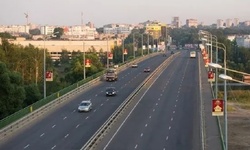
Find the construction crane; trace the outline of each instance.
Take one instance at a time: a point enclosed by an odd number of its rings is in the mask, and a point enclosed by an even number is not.
[[[26,20],[26,25],[28,25],[28,20],[29,16],[28,13],[24,13]]]

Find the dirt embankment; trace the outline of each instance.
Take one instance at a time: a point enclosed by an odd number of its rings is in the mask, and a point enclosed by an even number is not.
[[[250,110],[243,109],[235,104],[233,103],[228,104],[233,107],[234,111],[228,111],[228,149],[231,150],[250,150]]]

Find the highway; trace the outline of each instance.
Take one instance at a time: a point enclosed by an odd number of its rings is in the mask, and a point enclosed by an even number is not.
[[[189,53],[184,51],[169,65],[154,83],[152,86],[148,87],[148,90],[142,98],[136,107],[127,118],[112,135],[106,137],[96,149],[117,150],[131,150],[135,149],[144,150],[201,150],[200,115],[199,80],[199,74],[198,59],[189,58]]]
[[[51,150],[49,149],[69,150],[80,149],[87,141],[106,120],[136,87],[150,74],[144,73],[143,70],[146,67],[150,67],[152,71],[164,61],[168,57],[162,57],[162,55],[157,55],[142,62],[138,64],[138,68],[129,68],[119,73],[119,78],[117,82],[108,82],[104,81],[101,83],[87,90],[82,93],[77,95],[53,111],[47,114],[41,119],[39,119],[34,123],[22,129],[16,134],[7,139],[1,142],[0,149],[5,150],[20,150],[24,149],[31,150]],[[86,113],[81,113],[77,112],[77,108],[79,103],[83,100],[87,100],[91,99],[93,106],[93,111]],[[118,91],[117,96],[113,97],[105,97],[105,88],[108,86],[114,86]],[[157,92],[155,96],[157,96]]]

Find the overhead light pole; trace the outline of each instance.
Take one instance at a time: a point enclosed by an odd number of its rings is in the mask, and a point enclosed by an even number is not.
[[[109,55],[108,57],[109,53],[109,36],[107,36],[107,70],[109,67],[109,57],[108,59]]]
[[[43,33],[44,37],[44,47],[43,52],[44,50],[44,57],[43,55],[44,59],[43,65],[44,69],[43,71],[44,77],[44,99],[46,99],[46,48],[45,44],[46,38],[46,26],[44,26],[44,35]],[[52,34],[50,35],[53,35],[58,33],[60,32],[56,32]]]
[[[85,60],[86,62],[85,49],[85,43],[83,38],[83,79],[86,79],[86,63]]]
[[[135,60],[135,49],[134,36],[134,32],[133,35],[133,56]]]
[[[224,120],[225,124],[224,129],[225,127],[224,131],[225,133],[224,146],[225,150],[228,150],[228,129],[227,112],[227,85],[226,87],[227,83],[226,80],[232,80],[232,78],[226,75],[226,67],[227,69],[226,62],[226,48],[224,44],[222,43],[217,43],[223,46],[218,46],[218,49],[222,49],[224,52],[224,62],[223,60],[224,66],[224,75],[219,75],[220,78],[224,79]],[[210,63],[209,66],[216,68],[222,68],[222,66],[218,64]]]
[[[143,34],[141,34],[141,41],[142,53],[141,53],[143,57]]]
[[[122,63],[124,63],[124,37],[122,37]]]

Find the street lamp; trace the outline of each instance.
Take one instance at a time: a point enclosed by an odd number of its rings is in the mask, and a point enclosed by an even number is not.
[[[142,53],[141,53],[143,57],[143,34],[141,34],[141,41]]]
[[[46,26],[44,26],[44,64],[43,62],[44,68],[44,100],[46,97],[46,49],[45,45],[46,37],[45,30],[46,32]],[[56,33],[53,33],[49,36],[56,34],[60,32],[54,32]]]
[[[83,38],[83,68],[84,66],[83,71],[83,79],[86,79],[86,69],[85,66],[86,68],[85,57],[85,43]]]
[[[109,51],[109,37],[107,37],[107,57],[106,55],[107,59],[107,70],[109,67],[109,57],[108,59],[109,55],[108,57],[109,53],[108,55]]]
[[[231,79],[233,78],[228,78],[230,77],[226,75],[226,48],[224,44],[222,43],[217,42],[217,43],[222,45],[222,47],[220,46],[218,46],[218,48],[223,50],[224,52],[224,75],[220,75],[219,77],[223,79],[224,79],[224,111],[225,109],[224,113],[225,129],[224,133],[225,131],[224,135],[225,133],[225,140],[224,142],[225,150],[229,149],[228,148],[228,126],[227,121],[228,123],[227,118],[227,94],[226,79]],[[210,66],[212,66],[216,68],[221,68],[223,67],[218,64],[215,64],[211,63]]]
[[[122,63],[124,63],[124,37],[122,37]]]

